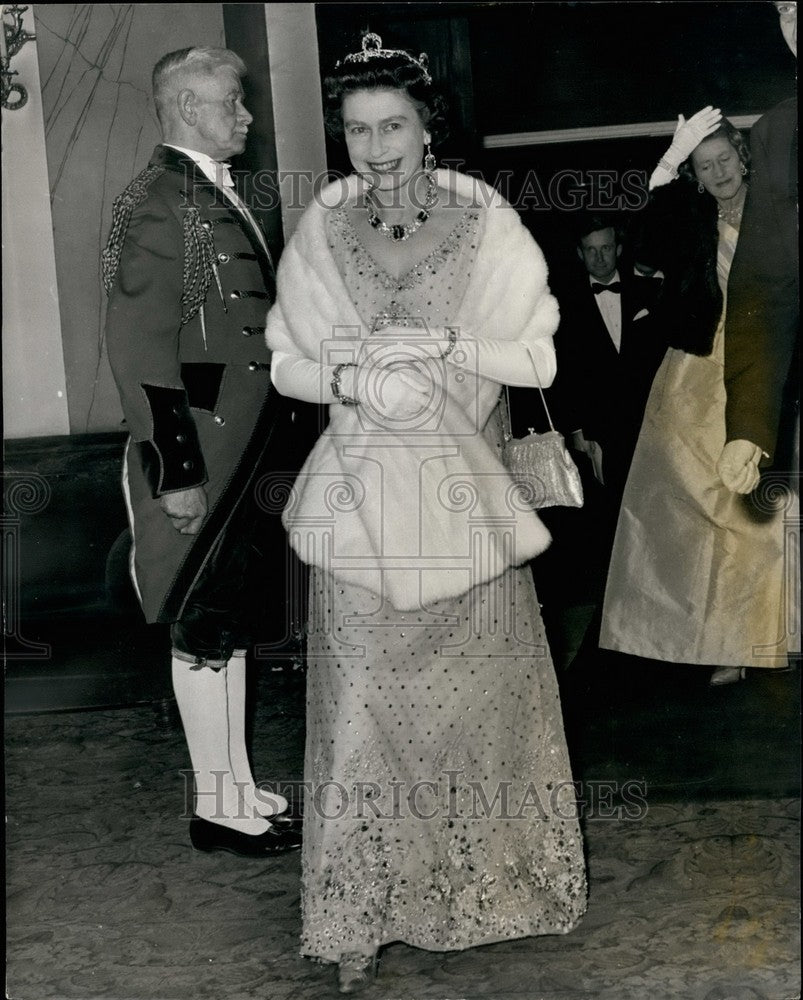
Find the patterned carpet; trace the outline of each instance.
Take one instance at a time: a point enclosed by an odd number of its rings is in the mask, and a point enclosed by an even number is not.
[[[332,969],[299,958],[299,855],[260,862],[224,854],[200,855],[189,849],[183,817],[185,749],[171,713],[145,707],[7,718],[8,996],[20,1000],[71,998],[82,1000],[321,1000],[337,996]],[[582,925],[569,936],[522,940],[443,956],[395,944],[383,952],[377,983],[364,995],[371,1000],[586,1000],[591,997],[606,1000],[784,1000],[800,996],[798,859],[799,807],[796,799],[772,797],[700,802],[649,801],[634,820],[600,801],[584,822],[590,873],[590,906]],[[257,774],[290,781],[300,777],[303,730],[303,683],[300,675],[278,673],[260,694],[254,753]]]

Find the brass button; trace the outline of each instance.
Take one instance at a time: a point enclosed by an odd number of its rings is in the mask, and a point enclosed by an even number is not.
[[[248,366],[249,370],[252,372],[264,371],[270,369],[270,363],[251,361]]]
[[[176,435],[176,442],[180,444],[184,444],[186,441],[186,435],[182,433],[180,433]]]
[[[187,472],[193,469],[194,465],[193,461],[188,459],[184,461],[182,466]]]
[[[224,417],[217,414],[214,418],[214,422],[219,426],[224,426],[226,421]]]
[[[224,252],[220,252],[217,256],[218,261],[223,264],[228,263],[231,259],[230,255]]]
[[[241,292],[238,290],[233,290],[230,294],[230,298],[233,299],[237,299],[241,298]]]
[[[247,337],[258,335],[264,333],[265,327],[247,326],[242,328],[242,334]]]
[[[209,221],[203,221],[201,224],[204,229],[208,231],[212,229],[212,223]]]

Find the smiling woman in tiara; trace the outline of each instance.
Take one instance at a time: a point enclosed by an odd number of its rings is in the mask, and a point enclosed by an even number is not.
[[[436,93],[425,56],[384,48],[377,35],[367,34],[359,51],[344,58],[325,82],[327,125],[346,143],[354,174],[323,189],[288,244],[279,269],[277,302],[267,321],[273,380],[280,393],[329,406],[329,421],[292,489],[283,517],[295,551],[311,568],[302,904],[302,954],[338,965],[341,992],[355,992],[369,982],[381,946],[396,941],[439,952],[533,935],[569,932],[586,909],[585,868],[556,683],[528,561],[546,548],[550,537],[501,464],[502,426],[499,403],[502,385],[549,386],[556,370],[552,336],[559,321],[542,254],[510,205],[484,183],[437,167],[432,149],[443,129],[443,103]]]

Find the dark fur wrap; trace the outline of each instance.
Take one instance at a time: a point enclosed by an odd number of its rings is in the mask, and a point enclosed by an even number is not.
[[[710,354],[724,302],[717,278],[717,247],[718,243],[717,206],[715,199],[706,192],[699,194],[696,183],[682,177],[652,191],[647,205],[637,223],[636,260],[660,269],[665,275],[658,305],[658,319],[666,341],[670,346],[702,357]]]

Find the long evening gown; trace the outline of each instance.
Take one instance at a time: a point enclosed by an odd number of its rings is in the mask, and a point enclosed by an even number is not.
[[[783,667],[787,665],[788,611],[793,597],[796,564],[785,559],[794,497],[784,491],[760,490],[750,498],[732,493],[721,484],[715,466],[725,441],[724,308],[710,356],[700,357],[673,348],[668,351],[654,381],[621,507],[607,582],[600,640],[601,647],[663,661],[718,666]],[[720,220],[717,267],[719,283],[724,295],[739,231]]]
[[[526,567],[512,570],[461,597],[402,614],[373,593],[313,569],[308,660],[306,778],[302,892],[302,954],[329,961],[396,941],[439,952],[531,935],[565,933],[577,923],[586,906],[585,866],[556,682],[530,571]],[[384,273],[366,252],[344,211],[329,217],[329,244],[359,312],[370,329],[383,314],[403,323],[443,325],[454,315],[469,281],[482,219],[469,210],[442,245],[399,281]],[[501,425],[497,408],[483,433],[493,446],[501,448]]]

